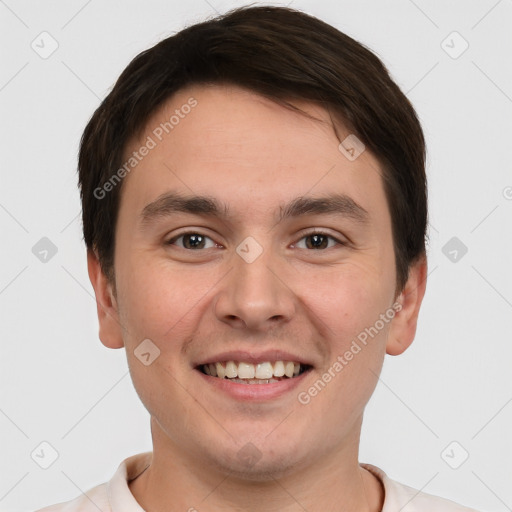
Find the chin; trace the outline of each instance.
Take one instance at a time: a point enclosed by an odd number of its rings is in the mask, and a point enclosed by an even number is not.
[[[260,433],[260,442],[253,436],[246,435],[234,445],[226,446],[220,451],[211,451],[212,446],[219,447],[218,442],[210,445],[210,456],[214,465],[222,472],[230,477],[246,481],[263,482],[281,478],[299,469],[307,458],[305,454],[298,452],[304,450],[304,444],[299,437],[295,443],[288,436],[288,441],[285,446],[280,440],[270,440]]]
[[[229,475],[230,479],[237,479],[245,481],[260,482],[274,482],[274,480],[282,478],[293,472],[297,471],[298,467],[296,460],[289,457],[284,458],[280,455],[270,455],[262,454],[261,458],[256,461],[241,460],[236,456],[228,460],[222,460],[223,470]]]

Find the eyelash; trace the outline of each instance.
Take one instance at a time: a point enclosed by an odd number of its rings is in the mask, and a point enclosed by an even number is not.
[[[347,243],[342,241],[331,235],[325,232],[319,230],[315,230],[310,232],[304,233],[299,240],[300,241],[310,236],[316,235],[320,235],[328,238],[335,241],[338,245],[346,247]],[[213,241],[212,237],[205,235],[198,231],[189,231],[176,236],[166,242],[166,245],[174,245],[174,242],[183,237],[189,235],[198,235]],[[200,249],[196,250],[192,249],[188,249],[184,247],[179,248],[192,252],[204,250],[206,249]],[[334,247],[328,247],[324,249],[315,249],[317,250],[324,251],[327,249],[331,249]],[[313,248],[309,250],[314,250]],[[307,248],[304,250],[308,250]]]

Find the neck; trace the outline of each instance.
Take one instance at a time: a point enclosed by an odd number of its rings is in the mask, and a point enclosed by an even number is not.
[[[384,491],[380,482],[377,478],[358,464],[357,457],[358,444],[353,444],[307,465],[278,474],[270,472],[258,475],[257,479],[244,477],[230,472],[228,467],[208,463],[204,458],[194,459],[188,451],[169,444],[169,438],[153,423],[152,428],[154,449],[152,462],[148,469],[129,484],[130,490],[139,504],[148,512],[191,511],[211,512],[221,510],[252,512],[299,512],[321,510],[380,512],[384,501]]]

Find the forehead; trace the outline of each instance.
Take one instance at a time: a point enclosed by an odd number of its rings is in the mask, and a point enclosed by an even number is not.
[[[349,196],[378,219],[384,213],[378,208],[387,210],[379,163],[367,149],[356,160],[350,160],[339,148],[340,141],[351,135],[341,123],[336,122],[337,138],[330,113],[318,105],[294,101],[294,105],[306,114],[287,108],[257,94],[234,86],[210,86],[194,86],[181,90],[170,99],[149,120],[142,136],[129,144],[125,153],[125,160],[145,145],[151,148],[127,176],[123,186],[122,203],[129,202],[138,212],[168,190],[177,190],[187,195],[213,195],[237,214],[258,215],[268,211],[272,204],[281,204],[297,197],[330,193],[341,193]]]

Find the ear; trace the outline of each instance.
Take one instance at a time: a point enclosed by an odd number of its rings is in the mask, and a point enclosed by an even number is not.
[[[417,321],[421,304],[426,290],[427,268],[426,258],[423,256],[415,263],[410,267],[408,280],[403,290],[395,302],[401,304],[401,308],[396,310],[396,313],[391,324],[386,345],[386,353],[392,355],[398,355],[404,352],[411,344],[415,336],[417,325]]]
[[[103,272],[98,257],[92,250],[88,250],[87,256],[88,270],[89,277],[95,292],[99,325],[99,336],[102,343],[109,348],[122,348],[124,344],[122,337],[122,329],[119,320],[117,302],[110,282]]]

